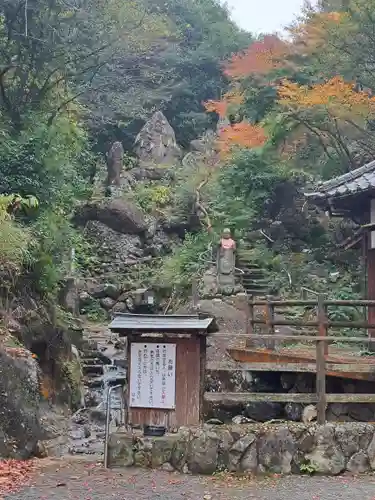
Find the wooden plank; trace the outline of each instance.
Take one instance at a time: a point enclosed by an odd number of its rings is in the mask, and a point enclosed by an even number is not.
[[[257,402],[288,402],[314,404],[318,402],[317,394],[309,393],[242,393],[206,392],[204,396],[206,402],[226,404]],[[346,394],[327,394],[326,399],[327,403],[375,403],[375,394]]]
[[[374,341],[374,340],[367,337],[348,337],[330,336],[324,337],[308,335],[293,335],[283,334],[277,333],[276,338],[279,340],[289,340],[299,342],[307,341],[312,342],[323,340],[327,342],[337,342],[360,343],[370,343]],[[210,337],[214,338],[216,337],[235,338],[239,338],[244,337],[249,338],[248,334],[226,333],[219,333],[210,333]],[[251,338],[258,339],[271,339],[275,340],[275,336],[267,334],[256,334]]]
[[[327,306],[350,306],[354,307],[363,306],[375,306],[375,299],[369,300],[324,300],[324,304]],[[285,306],[317,306],[317,299],[308,299],[306,300],[270,300],[271,304],[282,307]],[[253,303],[254,306],[263,306],[267,304],[267,301],[263,300],[255,300]]]
[[[323,425],[326,420],[326,377],[325,354],[325,348],[327,345],[322,341],[318,341],[316,345],[316,382],[317,404],[317,420],[318,424]]]
[[[303,359],[299,362],[291,363],[287,362],[283,363],[278,362],[272,363],[274,362],[236,362],[236,367],[230,366],[226,363],[214,362],[207,362],[207,370],[216,371],[255,371],[264,372],[268,371],[293,372],[301,372],[316,373],[316,363],[305,363]],[[355,363],[328,363],[326,363],[326,372],[361,373],[375,374],[375,364]]]
[[[310,327],[319,327],[319,321],[293,320],[283,320],[279,319],[267,323],[267,320],[263,319],[255,319],[251,322],[254,324],[263,325],[273,324],[275,326],[287,326]],[[336,328],[353,328],[362,329],[371,328],[375,328],[375,323],[371,323],[364,321],[332,321],[326,320],[325,324],[327,327]]]

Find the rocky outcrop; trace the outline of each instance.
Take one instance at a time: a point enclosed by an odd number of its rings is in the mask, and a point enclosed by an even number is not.
[[[84,225],[89,221],[98,221],[119,233],[126,234],[144,234],[147,229],[147,224],[143,214],[135,205],[122,199],[115,199],[113,200],[106,200],[98,203],[92,202],[80,207],[74,218],[75,222],[80,225]]]
[[[181,157],[181,151],[176,142],[175,132],[162,112],[157,111],[145,124],[137,136],[135,142],[135,151],[141,164],[162,165],[172,165]]]
[[[40,398],[38,374],[38,365],[30,355],[18,356],[19,348],[14,355],[0,350],[0,411],[1,415],[0,422],[0,458],[12,458],[25,459],[36,454],[38,449],[38,441],[43,438],[43,432],[40,420],[40,409],[39,404]]]
[[[296,424],[267,424],[267,426],[256,424],[217,426],[207,424],[198,429],[181,429],[179,433],[156,438],[146,438],[139,434],[116,433],[110,437],[109,450],[110,465],[115,466],[132,466],[162,468],[166,470],[176,470],[187,473],[211,474],[224,469],[234,472],[269,473],[285,474],[296,473],[318,473],[328,475],[337,475],[345,471],[360,473],[375,470],[375,424],[327,424],[323,426]]]

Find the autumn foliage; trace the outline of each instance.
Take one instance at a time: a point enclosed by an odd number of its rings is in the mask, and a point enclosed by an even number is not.
[[[370,96],[367,92],[355,92],[353,83],[346,82],[340,77],[335,77],[325,82],[311,86],[303,86],[285,79],[278,87],[279,103],[284,107],[295,110],[303,108],[307,109],[320,106],[324,108],[333,115],[338,117],[355,116],[368,117],[374,113],[375,109],[375,98]]]
[[[337,12],[316,12],[311,14],[306,22],[301,23],[289,28],[289,32],[293,39],[292,50],[294,54],[303,54],[308,55],[319,50],[323,50],[330,33],[334,29],[345,19],[345,14]]]
[[[267,138],[265,133],[262,127],[256,125],[252,125],[249,123],[244,121],[240,123],[223,127],[220,132],[218,143],[221,155],[225,158],[231,152],[233,147],[253,148],[262,146],[266,142]]]
[[[34,462],[30,461],[23,461],[11,459],[9,460],[4,460],[0,461],[0,498],[3,498],[3,494],[4,495],[16,492],[23,484],[27,481],[34,470],[35,466]]]
[[[220,118],[223,118],[227,116],[230,105],[240,105],[243,101],[243,95],[235,91],[226,93],[220,101],[210,100],[203,104],[207,112],[213,112],[217,113]]]
[[[284,42],[274,35],[265,36],[262,40],[252,44],[247,50],[232,57],[224,66],[224,74],[233,79],[242,79],[254,74],[261,75],[268,74],[271,70],[281,68],[284,63],[283,58],[289,51],[288,43]]]

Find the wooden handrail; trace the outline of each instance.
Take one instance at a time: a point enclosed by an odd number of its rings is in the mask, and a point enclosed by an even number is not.
[[[268,300],[254,300],[252,303],[253,306],[264,306],[268,304],[275,306],[317,306],[318,302],[319,301],[310,299],[308,300],[281,300],[272,299]],[[375,306],[375,300],[336,300],[324,299],[323,301],[325,306],[332,306],[336,305],[341,306],[358,306]]]
[[[326,393],[326,382],[327,368],[332,371],[332,363],[327,363],[328,345],[333,342],[340,340],[350,343],[375,343],[375,338],[368,337],[348,337],[330,336],[328,332],[329,328],[340,328],[375,329],[375,324],[367,321],[333,321],[328,318],[327,308],[331,306],[358,307],[375,307],[375,300],[329,300],[322,294],[318,294],[316,300],[277,300],[269,297],[265,300],[253,300],[249,302],[248,332],[253,332],[254,325],[265,325],[267,333],[246,335],[248,340],[255,339],[269,340],[310,341],[315,342],[316,348],[316,359],[315,363],[316,375],[316,394],[268,394],[252,393],[234,394],[206,393],[206,398],[210,401],[222,400],[222,398],[231,398],[237,401],[263,401],[298,402],[305,403],[312,402],[317,403],[317,420],[319,424],[324,424],[326,420],[326,411],[327,403],[334,402],[375,402],[375,395],[353,394],[332,395]],[[316,319],[307,321],[295,319],[275,319],[275,307],[299,306],[316,308]],[[276,332],[276,326],[307,327],[317,328],[317,335],[293,335]],[[264,318],[260,319],[255,318],[254,307],[259,306],[264,307]],[[373,370],[366,368],[372,378],[375,371],[375,365]],[[350,369],[356,371],[355,364],[351,364]],[[344,372],[344,366],[337,369]],[[345,368],[349,368],[349,362]],[[275,348],[275,343],[271,349]]]

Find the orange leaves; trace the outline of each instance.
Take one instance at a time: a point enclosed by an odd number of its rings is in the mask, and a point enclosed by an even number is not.
[[[267,35],[262,40],[254,43],[245,51],[235,55],[225,64],[224,73],[229,77],[233,79],[242,79],[254,74],[264,75],[272,70],[277,69],[283,66],[282,58],[289,52],[289,48],[288,43],[284,42],[274,35]]]
[[[289,29],[289,33],[292,35],[293,39],[294,52],[299,54],[304,53],[305,55],[310,54],[318,50],[323,50],[331,31],[337,27],[345,18],[345,13],[331,12],[326,13],[322,12],[313,12],[306,21],[295,26]]]
[[[253,148],[262,146],[267,141],[267,137],[262,127],[255,125],[251,125],[250,123],[243,121],[243,122],[222,128],[219,135],[218,144],[221,156],[225,158],[229,155],[233,147]]]
[[[210,100],[206,102],[205,101],[204,106],[207,112],[216,112],[219,116],[220,118],[224,118],[227,114],[228,108],[228,104],[225,100],[221,101]]]
[[[336,116],[341,117],[348,115],[355,116],[367,117],[375,111],[375,98],[371,97],[365,92],[356,92],[352,83],[347,83],[340,77],[335,77],[324,83],[315,85],[311,87],[299,85],[288,80],[284,80],[278,88],[279,102],[282,106],[295,110],[301,108],[311,108],[319,106],[324,107]]]
[[[0,495],[16,492],[28,479],[33,471],[35,467],[34,462],[30,461],[24,461],[18,460],[11,459],[0,461]]]
[[[245,121],[239,123],[222,127],[219,132],[219,137],[217,141],[217,146],[221,156],[224,160],[229,155],[233,147],[242,147],[249,148],[258,147],[264,144],[267,139],[263,129],[259,126],[253,125]],[[216,112],[220,118],[225,118],[229,112],[230,106],[239,105],[243,102],[244,96],[235,89],[231,92],[226,93],[221,101],[209,101],[203,104],[207,112]]]
[[[239,93],[234,90],[234,91],[226,93],[221,101],[210,100],[203,104],[207,112],[216,112],[221,119],[227,116],[229,107],[232,105],[240,105],[243,101],[243,95]]]

